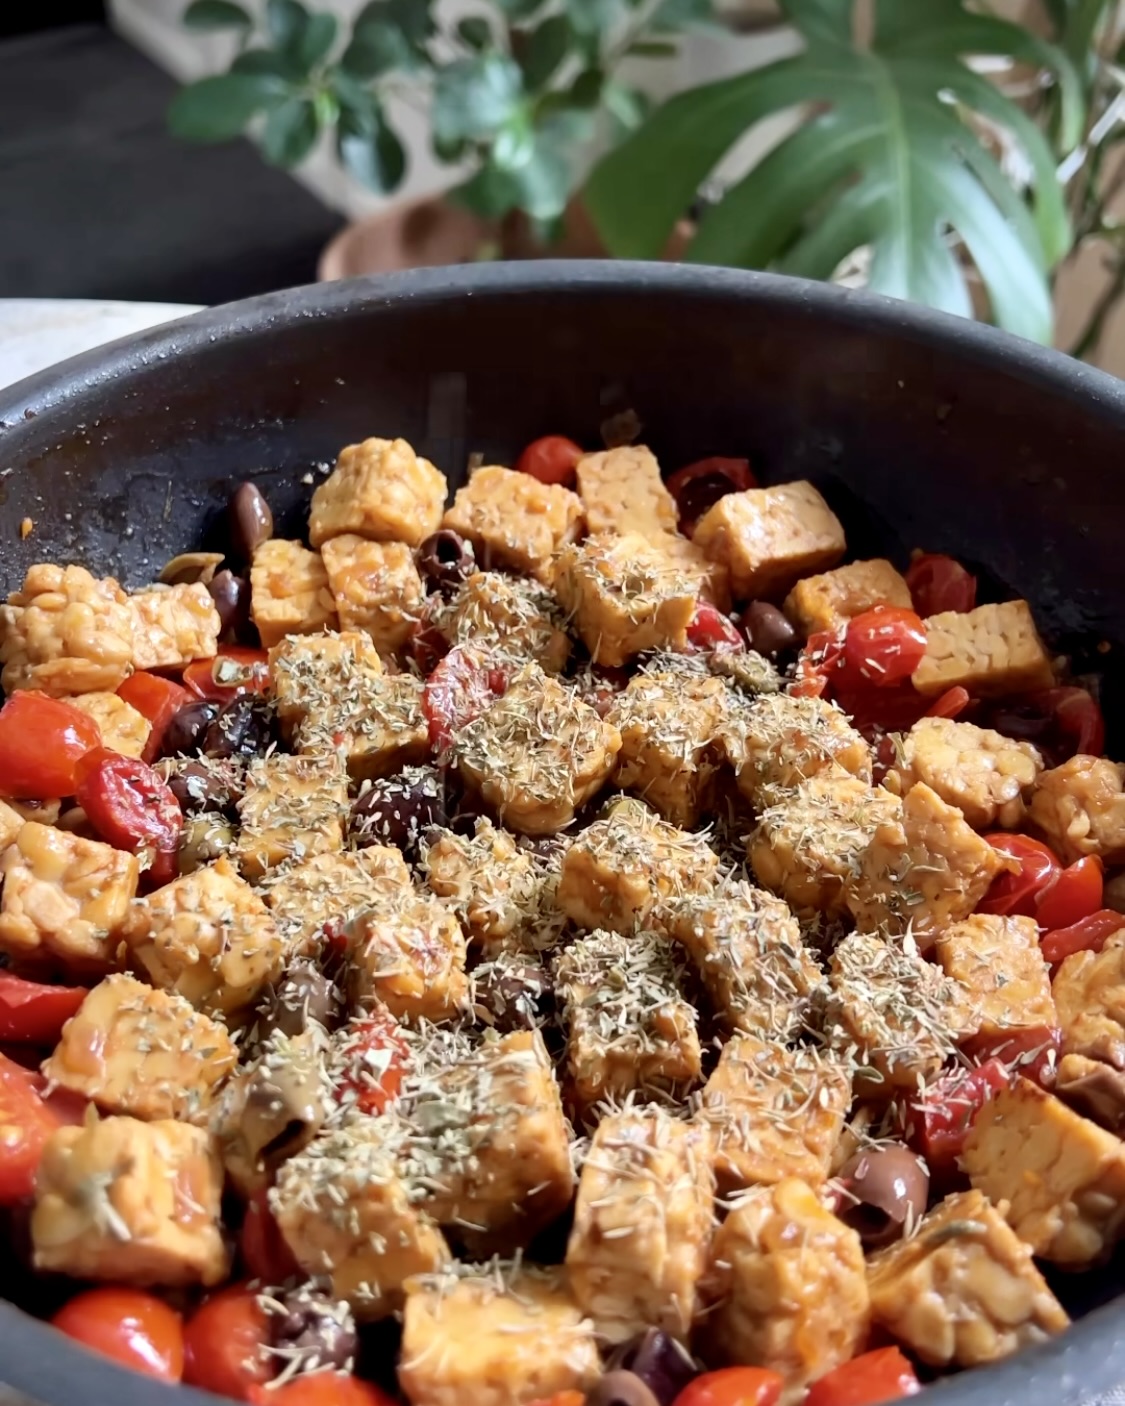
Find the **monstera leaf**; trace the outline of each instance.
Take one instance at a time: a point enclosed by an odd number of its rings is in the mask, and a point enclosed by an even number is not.
[[[970,58],[1004,56],[1052,73],[1061,90],[1061,142],[1074,144],[1081,123],[1080,85],[1065,54],[1019,26],[975,12],[961,0],[873,0],[869,42],[860,42],[854,0],[782,0],[782,7],[805,41],[800,55],[675,96],[596,169],[586,190],[589,209],[610,251],[619,256],[654,258],[718,161],[746,131],[766,117],[793,109],[800,125],[702,217],[687,257],[696,261],[778,270],[823,280],[860,247],[871,248],[869,284],[877,290],[959,313],[972,312],[963,255],[972,259],[988,293],[993,320],[1011,331],[1045,342],[1052,332],[1048,271],[1068,249],[1071,235],[1051,148],[1030,117],[966,61]],[[980,132],[1000,127],[1021,146],[1031,178],[1027,192],[1016,191]]]

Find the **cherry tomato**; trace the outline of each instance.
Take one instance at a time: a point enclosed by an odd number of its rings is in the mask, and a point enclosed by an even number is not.
[[[585,451],[573,441],[561,435],[548,435],[532,441],[522,452],[515,465],[516,470],[528,474],[542,483],[552,485],[570,485],[574,483],[577,463],[584,455]]]
[[[408,1047],[393,1016],[384,1008],[378,1008],[369,1015],[353,1021],[340,1042],[339,1054],[346,1062],[346,1069],[338,1084],[337,1095],[341,1102],[353,1102],[362,1113],[381,1114],[400,1091]]]
[[[1020,1074],[1042,1085],[1047,1075],[1055,1070],[1061,1043],[1061,1030],[1052,1027],[1038,1026],[978,1035],[962,1042],[961,1049],[974,1063],[982,1065],[992,1058],[999,1059],[1012,1074]]]
[[[886,688],[910,679],[926,653],[926,631],[921,619],[912,611],[897,607],[880,606],[850,619],[845,630],[842,671],[847,687],[860,687],[860,681],[873,688]]]
[[[175,858],[183,826],[183,815],[175,796],[158,774],[144,762],[101,748],[87,754],[79,765],[75,796],[92,826],[104,840],[118,848],[137,853],[145,849],[152,853],[151,876],[157,883],[166,882],[176,874]]]
[[[253,1279],[267,1285],[278,1285],[297,1273],[297,1264],[276,1222],[268,1203],[268,1192],[264,1189],[253,1194],[248,1201],[238,1237],[238,1245],[241,1258],[248,1275]]]
[[[946,612],[969,612],[975,608],[978,580],[953,558],[942,554],[921,554],[913,560],[905,577],[916,612],[923,617]]]
[[[14,691],[0,710],[0,795],[20,800],[48,800],[74,795],[77,763],[88,751],[101,745],[100,729],[92,717],[72,705],[39,692]]]
[[[507,675],[503,668],[490,663],[486,656],[468,646],[456,646],[442,659],[424,685],[422,705],[428,724],[431,745],[440,753],[448,750],[456,733],[488,708],[493,701],[504,693],[507,685]]]
[[[231,645],[223,647],[214,658],[195,661],[184,670],[183,681],[187,689],[200,698],[223,702],[245,692],[265,692],[269,685],[269,666],[267,650]]]
[[[1016,740],[1031,742],[1043,752],[1051,765],[1058,765],[1077,754],[1100,756],[1105,749],[1105,723],[1100,707],[1087,690],[1071,686],[1044,690],[994,704],[982,720],[985,725]]]
[[[1039,895],[1035,915],[1041,929],[1048,931],[1069,927],[1101,909],[1103,900],[1103,873],[1101,861],[1095,856],[1086,856],[1056,873]]]
[[[690,645],[699,650],[710,651],[720,650],[725,652],[746,650],[746,641],[735,625],[712,604],[702,600],[697,603],[695,613],[687,629],[687,639]]]
[[[994,1058],[975,1068],[954,1070],[942,1076],[927,1088],[923,1103],[911,1107],[914,1126],[912,1141],[935,1175],[954,1170],[971,1125],[981,1107],[997,1092],[1009,1086],[1011,1079],[1009,1070],[1001,1060]]]
[[[319,1372],[296,1378],[280,1387],[256,1385],[249,1388],[247,1398],[255,1406],[397,1406],[396,1400],[373,1383],[343,1372]]]
[[[784,1386],[784,1380],[780,1374],[769,1369],[742,1366],[717,1370],[699,1376],[685,1387],[675,1399],[674,1406],[776,1406]]]
[[[64,1024],[77,1010],[88,993],[84,988],[49,985],[27,980],[6,971],[0,971],[0,1042],[25,1043],[52,1047],[57,1041]]]
[[[432,674],[441,660],[449,651],[449,642],[437,626],[420,619],[413,627],[407,643],[407,651],[421,673],[427,677]]]
[[[246,1401],[251,1387],[274,1378],[279,1364],[264,1350],[270,1342],[269,1323],[256,1292],[243,1285],[233,1285],[208,1297],[189,1319],[184,1330],[184,1382],[220,1395]]]
[[[908,1360],[897,1347],[892,1346],[871,1351],[853,1359],[825,1375],[811,1386],[803,1406],[875,1406],[917,1394],[921,1389],[916,1373]]]
[[[27,1070],[0,1053],[0,1205],[11,1205],[31,1195],[34,1191],[35,1177],[46,1141],[63,1122],[56,1110],[48,1105],[41,1095],[46,1082],[35,1072]]]
[[[798,656],[794,682],[788,691],[794,696],[823,696],[828,688],[829,681],[836,673],[842,659],[844,646],[844,626],[832,630],[816,632],[809,636]]]
[[[924,716],[936,718],[955,719],[966,709],[971,701],[968,691],[961,686],[955,686],[941,695],[928,707]]]
[[[132,1369],[171,1383],[181,1381],[184,1364],[184,1334],[181,1316],[162,1300],[142,1290],[120,1287],[103,1287],[80,1293],[63,1306],[51,1321],[55,1327],[94,1351]]]
[[[666,480],[666,487],[676,502],[679,513],[681,530],[690,537],[697,521],[721,498],[730,493],[742,491],[755,487],[757,482],[747,459],[713,456],[695,462],[676,471]]]
[[[1040,940],[1040,947],[1045,960],[1052,965],[1058,964],[1068,956],[1080,951],[1101,952],[1107,939],[1125,928],[1125,915],[1110,909],[1102,909],[1082,919],[1070,926],[1046,933]]]
[[[149,721],[151,728],[142,757],[143,762],[150,763],[161,755],[164,735],[171,720],[182,707],[194,698],[189,690],[169,679],[144,671],[138,671],[125,680],[117,690],[117,695],[137,710]]]
[[[1034,916],[1038,902],[1045,889],[1062,873],[1062,866],[1046,844],[1024,835],[996,832],[984,837],[992,847],[1014,860],[1019,867],[999,875],[994,881],[985,897],[978,905],[977,911],[984,914]]]

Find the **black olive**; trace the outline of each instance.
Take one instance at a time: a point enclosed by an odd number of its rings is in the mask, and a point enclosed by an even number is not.
[[[780,609],[765,602],[757,601],[747,606],[742,615],[740,622],[752,648],[758,653],[772,659],[793,648],[797,642],[797,634],[793,626]]]
[[[286,1359],[296,1356],[310,1366],[314,1358],[319,1367],[350,1371],[356,1356],[358,1341],[354,1320],[348,1307],[320,1293],[310,1285],[305,1284],[293,1290],[283,1290],[277,1295],[285,1310],[271,1313],[270,1331],[273,1347],[285,1349]]]
[[[220,710],[220,704],[209,700],[199,700],[184,705],[173,716],[165,732],[162,744],[164,756],[191,755],[198,753],[205,732]]]
[[[491,961],[480,963],[473,972],[473,1002],[481,1019],[502,1032],[534,1028],[543,1024],[551,988],[545,967],[533,957],[513,952],[501,952]]]
[[[917,1223],[926,1211],[929,1192],[929,1173],[916,1155],[900,1143],[889,1143],[861,1151],[854,1155],[841,1171],[839,1180],[845,1192],[844,1203],[838,1213],[841,1220],[856,1230],[866,1248],[878,1248],[896,1241],[908,1226]]]
[[[273,714],[268,702],[255,693],[238,695],[226,703],[208,727],[203,740],[203,754],[209,757],[248,759],[265,753],[276,740]]]
[[[207,812],[232,814],[244,788],[241,770],[238,766],[217,761],[212,763],[194,761],[182,764],[167,777],[167,782],[185,815]]]
[[[265,1014],[265,1023],[291,1037],[303,1034],[312,1020],[331,1031],[336,1028],[344,1014],[343,998],[338,988],[315,967],[308,963],[295,963],[272,991]]]
[[[245,637],[249,625],[251,596],[249,581],[224,568],[209,582],[207,587],[221,621],[220,639],[225,642],[232,642]]]
[[[424,539],[418,548],[417,564],[420,573],[427,584],[428,589],[451,593],[478,569],[472,548],[455,530],[443,528]]]
[[[178,872],[182,877],[210,864],[228,852],[234,840],[234,834],[231,824],[223,815],[213,812],[203,812],[187,819],[182,832],[176,858]]]
[[[617,1348],[608,1360],[608,1368],[626,1370],[641,1378],[662,1406],[671,1406],[680,1393],[698,1374],[698,1369],[686,1349],[675,1339],[653,1326]]]
[[[349,823],[349,835],[356,844],[397,846],[408,856],[415,856],[420,839],[428,829],[445,823],[446,814],[444,781],[440,772],[429,766],[406,767],[396,775],[374,781],[352,805]]]
[[[252,482],[243,482],[235,490],[230,498],[228,506],[228,527],[232,549],[237,557],[247,561],[251,560],[258,547],[273,535],[273,516],[268,504],[259,489]]]
[[[586,1395],[585,1406],[661,1406],[658,1398],[640,1376],[630,1371],[612,1370],[606,1372]]]

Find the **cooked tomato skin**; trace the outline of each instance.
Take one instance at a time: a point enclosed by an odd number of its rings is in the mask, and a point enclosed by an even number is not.
[[[440,756],[448,751],[458,730],[477,717],[497,698],[506,691],[508,676],[502,667],[491,665],[479,651],[466,646],[455,646],[439,662],[427,680],[423,692],[422,707],[427,720],[430,743]]]
[[[187,666],[183,673],[183,683],[188,690],[200,698],[224,703],[244,692],[267,692],[269,685],[268,652],[263,649],[224,644],[213,659],[198,660]],[[228,682],[223,680],[226,674],[231,676]]]
[[[975,1068],[954,1071],[941,1077],[927,1088],[924,1106],[910,1109],[914,1127],[913,1145],[925,1158],[934,1176],[953,1172],[975,1116],[987,1100],[1011,1083],[1011,1071],[1000,1059],[992,1058]]]
[[[248,1276],[265,1284],[279,1284],[298,1272],[296,1261],[282,1235],[268,1203],[268,1191],[263,1190],[256,1193],[248,1200],[238,1238],[238,1248],[242,1263]]]
[[[976,605],[977,581],[956,559],[943,554],[922,554],[914,559],[906,574],[906,581],[916,611],[922,618],[949,611],[964,613],[971,611]]]
[[[696,607],[695,613],[687,629],[687,641],[696,649],[706,651],[718,650],[725,651],[741,651],[746,649],[746,641],[735,625],[712,604],[701,600]]]
[[[138,671],[125,680],[117,690],[117,695],[137,710],[149,721],[151,729],[142,756],[143,762],[150,763],[161,755],[164,737],[171,720],[179,710],[194,698],[190,691],[172,680],[150,672]]]
[[[1046,933],[1041,938],[1040,947],[1046,961],[1054,966],[1069,956],[1080,951],[1101,952],[1108,938],[1125,927],[1125,916],[1111,909],[1102,909],[1082,919],[1070,926]]]
[[[680,530],[689,537],[693,534],[696,522],[722,497],[734,492],[744,491],[758,484],[747,459],[718,456],[712,456],[694,462],[672,473],[664,485],[677,503]]]
[[[91,750],[102,746],[100,729],[92,717],[72,705],[42,693],[15,690],[0,709],[0,795],[19,800],[52,800],[75,794],[77,763]]]
[[[49,985],[27,980],[7,971],[0,971],[0,1042],[24,1043],[47,1047],[56,1043],[66,1022],[77,1010],[88,993],[85,988]]]
[[[251,1388],[274,1378],[278,1364],[265,1350],[270,1340],[268,1320],[255,1292],[243,1285],[232,1285],[208,1297],[187,1321],[184,1332],[184,1382],[221,1395],[248,1401]]]
[[[1062,1031],[1055,1027],[1038,1026],[1027,1028],[1015,1028],[994,1034],[980,1034],[961,1043],[962,1052],[976,1064],[982,1065],[993,1059],[998,1059],[1013,1075],[1018,1074],[1042,1085],[1049,1073],[1053,1077],[1062,1043]]]
[[[36,1174],[47,1140],[63,1121],[41,1095],[46,1080],[0,1053],[0,1206],[13,1205],[33,1194]]]
[[[157,883],[166,882],[175,876],[175,860],[183,825],[183,814],[173,792],[157,773],[144,762],[101,748],[86,754],[79,764],[75,796],[92,826],[104,840],[118,848],[134,853],[148,848],[155,853],[149,875]]]
[[[908,1360],[897,1347],[891,1346],[874,1350],[853,1359],[827,1374],[810,1387],[803,1406],[874,1406],[917,1394],[921,1389],[916,1373]]]
[[[398,1023],[384,1007],[372,1012],[366,1019],[354,1022],[345,1038],[348,1051],[354,1055],[354,1061],[337,1092],[338,1098],[354,1090],[356,1109],[367,1114],[381,1114],[400,1091],[408,1047],[400,1032]],[[367,1067],[362,1057],[368,1050],[382,1055],[377,1066]]]
[[[739,1366],[727,1368],[705,1373],[688,1384],[675,1399],[674,1406],[776,1406],[784,1386],[784,1380],[778,1372],[758,1367]]]
[[[396,1401],[373,1383],[343,1372],[323,1372],[297,1378],[279,1387],[257,1385],[250,1388],[247,1398],[255,1406],[399,1406]]]
[[[1086,856],[1058,872],[1039,895],[1035,915],[1041,929],[1049,931],[1070,927],[1097,912],[1102,907],[1104,886],[1102,863],[1096,856]]]
[[[182,1379],[184,1364],[184,1335],[182,1317],[164,1301],[142,1290],[122,1287],[99,1287],[79,1294],[62,1307],[51,1321],[56,1328],[93,1350],[126,1366],[169,1383],[177,1383]]]
[[[1000,874],[993,882],[977,909],[980,913],[1004,916],[1016,915],[1034,917],[1042,893],[1062,874],[1062,866],[1050,848],[1042,842],[1021,834],[996,832],[983,836],[992,847],[1018,862],[1019,871]]]
[[[926,652],[926,631],[923,622],[914,611],[896,607],[879,606],[850,619],[845,630],[840,685],[850,691],[860,691],[864,687],[880,689],[890,687],[908,680],[921,662]]]
[[[569,486],[574,483],[577,463],[586,452],[573,441],[561,435],[547,435],[533,441],[527,445],[518,458],[515,467],[517,471],[525,473],[544,484]]]

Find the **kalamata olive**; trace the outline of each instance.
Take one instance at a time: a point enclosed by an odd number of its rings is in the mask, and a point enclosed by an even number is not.
[[[174,715],[165,732],[162,744],[162,750],[165,756],[192,755],[198,752],[206,730],[219,713],[219,703],[208,700],[198,700],[184,705]]]
[[[242,793],[242,772],[238,765],[216,759],[212,761],[199,760],[180,764],[166,775],[167,782],[185,815],[206,812],[233,814],[235,806]]]
[[[433,767],[414,765],[393,776],[376,780],[352,804],[349,823],[349,833],[353,841],[361,846],[372,844],[397,846],[408,855],[415,855],[421,837],[429,827],[446,823],[445,786],[441,774]]]
[[[248,759],[266,752],[275,739],[274,718],[268,702],[258,695],[249,693],[239,695],[228,701],[209,725],[203,740],[202,752],[208,757],[231,758],[240,757]]]
[[[545,999],[550,995],[550,983],[543,965],[532,957],[513,952],[500,952],[494,960],[480,964],[473,972],[473,1003],[480,1020],[505,1033],[520,1029],[531,1029],[543,1024],[545,1016]]]
[[[234,840],[233,830],[229,822],[223,815],[211,812],[203,812],[186,820],[182,833],[176,859],[178,872],[181,876],[193,873],[213,862],[229,850]]]
[[[313,1020],[331,1032],[343,1019],[344,1007],[341,991],[311,963],[301,962],[292,965],[271,994],[265,1014],[266,1023],[291,1037],[302,1035]]]
[[[359,1341],[354,1321],[347,1304],[330,1299],[306,1283],[295,1289],[281,1292],[279,1301],[284,1307],[283,1311],[271,1313],[270,1332],[273,1346],[285,1350],[286,1362],[295,1355],[310,1369],[315,1358],[317,1368],[352,1369]]]
[[[780,654],[795,647],[797,643],[797,635],[795,629],[779,608],[765,602],[755,601],[746,607],[741,617],[741,624],[753,649],[768,658],[775,658]]]
[[[221,553],[197,551],[179,554],[171,559],[162,570],[158,578],[160,582],[168,585],[201,583],[210,584],[223,557]]]
[[[660,1406],[659,1399],[640,1376],[630,1371],[612,1370],[606,1372],[586,1395],[585,1406]]]
[[[258,547],[273,535],[273,514],[259,488],[249,481],[240,484],[231,496],[228,507],[230,541],[234,552],[239,558],[249,561]]]
[[[225,569],[218,573],[208,584],[208,589],[220,618],[221,625],[220,638],[223,642],[232,642],[244,636],[249,621],[250,601],[250,585],[246,578]]]
[[[418,547],[417,566],[429,589],[450,593],[478,569],[472,547],[456,532],[451,529],[443,528],[424,539]]]
[[[657,1328],[649,1328],[636,1337],[616,1348],[608,1361],[608,1368],[631,1372],[644,1382],[662,1406],[671,1406],[680,1393],[698,1374],[698,1369],[686,1349],[675,1339]]]
[[[1120,1137],[1125,1131],[1125,1073],[1101,1062],[1074,1055],[1064,1056],[1059,1066],[1054,1091],[1058,1097],[1082,1114]]]
[[[902,1144],[890,1143],[859,1151],[843,1168],[839,1179],[846,1193],[838,1213],[840,1219],[857,1231],[865,1247],[878,1248],[899,1239],[907,1225],[916,1224],[926,1210],[929,1191],[929,1173],[918,1157]]]

